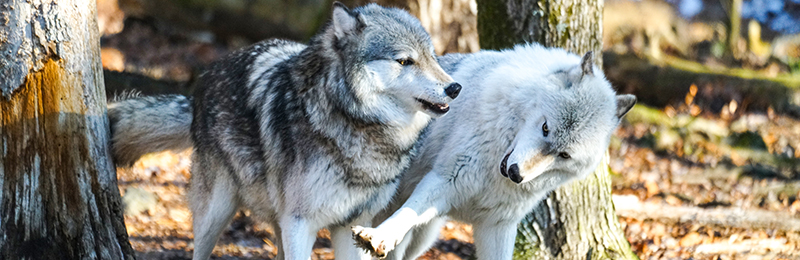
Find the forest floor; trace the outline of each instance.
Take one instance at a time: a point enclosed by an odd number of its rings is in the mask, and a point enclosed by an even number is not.
[[[800,259],[800,224],[800,203],[800,119],[770,109],[753,111],[733,101],[723,100],[723,109],[711,111],[697,105],[699,98],[716,98],[705,95],[709,86],[691,86],[684,100],[659,108],[637,106],[615,133],[610,150],[610,168],[614,174],[613,195],[624,232],[633,249],[641,259]],[[130,240],[140,259],[190,259],[192,250],[191,215],[186,203],[186,190],[190,177],[190,152],[168,153],[147,155],[131,168],[118,169],[119,188],[129,210],[125,220]],[[204,34],[164,35],[153,26],[132,19],[121,33],[105,37],[102,41],[104,68],[136,73],[159,79],[186,82],[201,67],[244,44],[234,41],[221,45]],[[271,242],[272,232],[270,227],[253,221],[243,210],[225,230],[214,251],[217,259],[264,259],[274,257],[276,248]],[[474,251],[471,226],[452,222],[443,227],[439,242],[420,259],[467,259]],[[327,231],[322,230],[314,246],[313,259],[334,259]]]

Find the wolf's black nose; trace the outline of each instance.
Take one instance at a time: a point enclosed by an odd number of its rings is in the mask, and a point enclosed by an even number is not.
[[[458,83],[451,83],[445,90],[446,95],[453,99],[455,99],[459,94],[462,88],[460,84]]]
[[[516,183],[520,183],[522,180],[522,178],[520,174],[519,173],[519,169],[517,164],[515,163],[510,166],[507,173],[509,178]]]

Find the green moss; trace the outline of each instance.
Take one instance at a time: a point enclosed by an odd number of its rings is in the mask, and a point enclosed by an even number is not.
[[[672,126],[672,121],[666,114],[659,110],[654,108],[639,104],[637,104],[625,115],[624,119],[630,123],[643,123],[648,124],[655,125]]]
[[[735,68],[712,68],[696,62],[667,56],[663,58],[663,62],[672,67],[677,69],[700,74],[720,75],[745,79],[752,79],[769,81],[779,83],[789,88],[796,89],[800,88],[800,77],[796,74],[783,74],[776,76],[771,76],[761,72],[747,69]]]

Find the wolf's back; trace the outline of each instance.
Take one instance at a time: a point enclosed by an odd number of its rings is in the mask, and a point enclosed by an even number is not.
[[[132,98],[110,103],[108,113],[112,137],[112,152],[117,166],[129,166],[144,154],[168,150],[182,150],[192,147],[190,130],[192,118],[192,108],[190,98],[180,95],[164,95],[160,96],[149,96]]]

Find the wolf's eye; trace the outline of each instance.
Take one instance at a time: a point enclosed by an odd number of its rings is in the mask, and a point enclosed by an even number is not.
[[[395,60],[401,65],[404,66],[413,65],[413,60],[409,59],[399,59]]]
[[[542,127],[543,135],[543,136],[547,137],[549,133],[549,129],[548,128],[546,120]]]
[[[558,156],[564,159],[570,159],[571,157],[568,153],[564,152],[562,152],[558,154]]]

